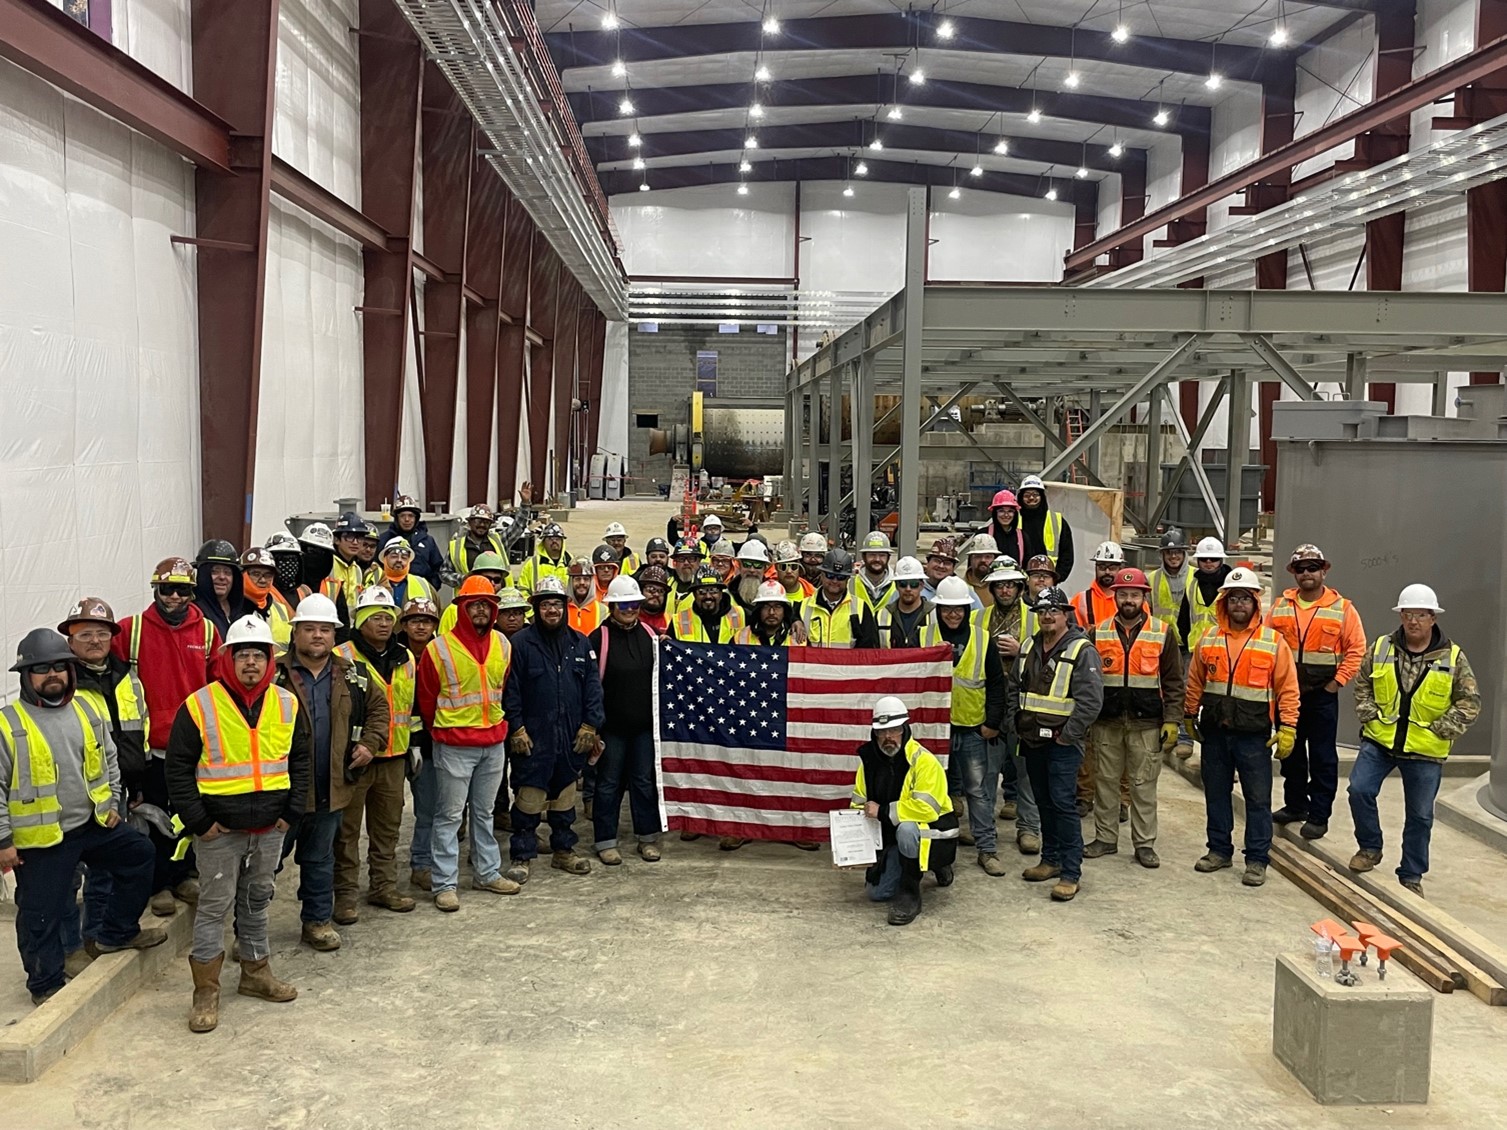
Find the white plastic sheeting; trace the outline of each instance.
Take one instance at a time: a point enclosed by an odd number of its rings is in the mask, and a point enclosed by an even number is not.
[[[405,354],[404,387],[400,434],[400,448],[398,462],[398,483],[389,498],[401,493],[411,495],[427,506],[424,471],[426,452],[420,403],[421,391],[415,336],[411,331],[403,343]],[[417,328],[422,332],[424,314],[423,279],[418,277],[415,281],[415,303],[418,314]]]
[[[1294,137],[1300,138],[1367,104],[1374,98],[1376,29],[1373,20],[1360,20],[1299,57],[1297,64]],[[1296,181],[1330,167],[1337,161],[1354,157],[1355,143],[1352,139],[1294,167],[1292,175]]]
[[[360,208],[359,83],[357,39],[349,30],[359,25],[359,0],[282,0],[279,9],[273,152],[342,199]]]
[[[626,456],[629,450],[629,432],[630,422],[628,348],[630,327],[624,322],[607,321],[606,328],[601,393],[596,410],[599,414],[598,439],[598,450],[620,454]]]
[[[181,90],[192,92],[191,29],[191,0],[112,0],[112,37],[114,45]]]
[[[80,593],[101,594],[123,615],[146,604],[150,566],[170,553],[192,553],[200,542],[195,252],[169,243],[169,236],[194,231],[193,171],[181,159],[9,64],[0,62],[0,404],[0,654],[10,655],[21,636],[35,626],[56,624]]]

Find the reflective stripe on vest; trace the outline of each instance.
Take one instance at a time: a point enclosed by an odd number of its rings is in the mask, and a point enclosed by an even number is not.
[[[1299,635],[1299,606],[1284,593],[1274,601],[1269,618],[1271,627],[1285,638],[1294,653],[1296,662],[1302,666],[1337,669],[1342,657],[1341,640],[1348,602],[1336,593],[1331,603],[1314,607],[1307,628]]]
[[[1174,631],[1180,608],[1181,596],[1173,594],[1171,576],[1164,567],[1152,571],[1148,578],[1152,584],[1151,603],[1153,615],[1165,620]],[[1183,594],[1187,593],[1192,580],[1193,566],[1185,565],[1182,571],[1183,585]]]
[[[199,791],[206,795],[237,795],[255,792],[286,790],[291,787],[288,765],[298,707],[294,693],[272,684],[265,692],[255,727],[251,726],[224,686],[217,681],[192,694],[185,705],[200,734],[203,748],[195,771]]]
[[[1243,701],[1271,704],[1274,694],[1274,672],[1278,651],[1278,638],[1270,628],[1261,627],[1235,656],[1230,654],[1228,636],[1219,629],[1205,636],[1200,646],[1206,677],[1204,697],[1227,697]],[[1224,683],[1224,690],[1216,689],[1218,683]]]
[[[146,712],[144,690],[134,668],[128,668],[114,688],[115,709],[112,722],[123,733],[142,733],[144,743],[148,742],[149,722]],[[75,692],[78,696],[87,700],[106,718],[113,717],[102,693],[91,688],[80,688]]]
[[[139,658],[142,628],[142,615],[136,615],[132,620],[128,651],[129,660],[133,668],[137,668],[139,664]],[[202,623],[204,635],[204,648],[207,656],[212,656],[215,630],[213,625],[208,619],[204,619]]]
[[[1060,540],[1063,521],[1061,514],[1054,511],[1048,510],[1042,529],[1043,546],[1045,555],[1051,558],[1055,564],[1057,557],[1057,546]]]
[[[985,683],[985,667],[987,651],[991,645],[984,615],[975,612],[970,620],[968,640],[955,659],[951,703],[951,721],[953,725],[975,727],[983,724],[986,704]],[[922,633],[922,646],[926,647],[949,643],[942,634],[937,612],[933,611]]]
[[[733,605],[719,623],[718,639],[713,640],[707,635],[704,623],[691,604],[686,604],[677,611],[674,622],[676,640],[682,642],[727,643],[734,641],[737,635],[746,625],[740,609],[737,605]]]
[[[1195,579],[1190,576],[1185,593],[1190,609],[1190,638],[1187,642],[1187,647],[1190,653],[1198,648],[1205,634],[1217,626],[1215,607],[1218,591],[1214,599],[1207,603],[1203,602],[1200,588]]]
[[[1161,655],[1169,634],[1167,624],[1154,617],[1145,622],[1127,654],[1114,619],[1108,618],[1094,628],[1093,643],[1101,658],[1101,667],[1106,689],[1112,686],[1161,692],[1160,670]]]
[[[33,708],[24,703],[15,703],[0,710],[0,742],[4,742],[13,761],[7,806],[14,846],[19,849],[52,847],[63,841],[61,802],[58,795],[58,769],[49,743],[29,713]],[[104,725],[94,706],[76,696],[70,702],[80,724],[83,743],[82,764],[84,780],[96,822],[105,825],[113,808],[114,796],[109,782],[108,769],[101,738]]]
[[[413,707],[416,690],[416,663],[411,655],[403,665],[394,669],[392,683],[385,682],[378,670],[350,641],[335,647],[335,653],[354,663],[360,663],[384,691],[389,710],[389,739],[387,750],[377,758],[399,756],[407,752],[414,723]]]
[[[1460,648],[1452,643],[1447,661],[1430,661],[1411,698],[1402,752],[1443,759],[1448,756],[1453,742],[1436,735],[1427,727],[1450,708]],[[1390,753],[1394,750],[1402,698],[1397,659],[1390,636],[1383,636],[1374,644],[1372,674],[1373,696],[1381,716],[1363,726],[1364,735]]]
[[[855,609],[851,595],[845,595],[836,608],[828,611],[815,599],[804,601],[801,607],[801,618],[806,627],[809,646],[850,648],[854,646],[852,619]]]
[[[503,720],[503,690],[511,658],[511,644],[499,633],[491,631],[485,663],[479,663],[468,649],[451,633],[442,633],[430,642],[428,649],[433,655],[440,682],[435,711],[434,727],[446,729],[470,728],[487,730]]]
[[[1044,718],[1066,720],[1070,718],[1075,704],[1070,692],[1072,675],[1079,655],[1089,641],[1085,636],[1072,641],[1056,656],[1056,666],[1047,692],[1043,694],[1022,690],[1020,697],[1020,709]],[[1035,645],[1035,637],[1025,640],[1020,653],[1020,659],[1023,669],[1026,658]]]

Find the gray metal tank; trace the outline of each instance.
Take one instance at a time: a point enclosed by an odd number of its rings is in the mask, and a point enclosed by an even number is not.
[[[785,410],[778,402],[754,400],[723,402],[707,398],[703,400],[701,433],[697,436],[689,423],[650,431],[649,448],[650,455],[669,454],[675,462],[688,464],[695,470],[705,469],[709,475],[737,479],[759,478],[782,474],[785,436]]]

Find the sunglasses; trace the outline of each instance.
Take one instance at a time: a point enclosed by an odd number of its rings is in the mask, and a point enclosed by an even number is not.
[[[60,661],[49,664],[40,664],[34,665],[28,668],[30,672],[39,674],[52,673],[66,673],[72,666],[71,661]]]
[[[641,602],[632,601],[626,602],[617,602],[615,605],[616,608],[624,611],[638,611],[641,607]]]
[[[194,587],[186,584],[164,584],[158,586],[158,590],[163,596],[178,597],[192,597],[195,593]]]
[[[895,583],[899,589],[918,589],[922,587],[922,582],[918,581],[899,581]]]
[[[1295,575],[1309,573],[1319,573],[1323,572],[1325,567],[1322,563],[1314,562],[1301,562],[1292,566],[1292,571]]]

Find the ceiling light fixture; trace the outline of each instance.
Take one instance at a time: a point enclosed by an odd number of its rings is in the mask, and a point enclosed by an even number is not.
[[[949,199],[956,200],[961,198],[961,190],[956,185],[951,188],[948,194]]]
[[[752,167],[751,163],[746,158],[739,162],[738,170],[741,174],[745,174],[751,171]]]
[[[1154,124],[1160,127],[1164,127],[1170,122],[1170,113],[1164,108],[1160,108],[1153,119]]]
[[[770,35],[778,35],[781,29],[780,21],[774,16],[769,16],[763,22],[762,29],[765,34]]]
[[[950,40],[954,37],[956,29],[952,20],[944,18],[937,27],[936,31],[937,37],[943,40]]]
[[[631,147],[636,148],[641,146],[642,142],[642,137],[636,132],[632,132],[627,139],[627,144]]]
[[[1049,201],[1056,201],[1058,198],[1058,194],[1055,186],[1050,186],[1045,194],[1045,198]]]
[[[1007,140],[1001,137],[995,144],[993,148],[994,153],[1000,155],[1004,155],[1008,153],[1009,147]]]
[[[755,119],[761,119],[764,115],[764,109],[761,103],[756,102],[750,105],[749,112],[750,116]]]
[[[1218,89],[1223,81],[1217,66],[1217,40],[1211,42],[1210,63],[1209,73],[1204,84],[1207,89],[1214,90]]]
[[[1075,70],[1070,70],[1064,80],[1064,85],[1070,88],[1076,89],[1080,83],[1080,74]]]
[[[634,112],[634,105],[630,98],[624,97],[620,102],[618,107],[620,115],[625,116],[631,116]]]
[[[627,73],[626,65],[620,58],[612,64],[611,72],[614,77],[625,77]]]
[[[1130,33],[1128,28],[1123,24],[1118,24],[1111,33],[1112,40],[1118,44],[1125,44],[1130,39]]]
[[[889,120],[898,121],[902,119],[903,115],[901,107],[897,104],[891,106],[886,115]]]
[[[925,71],[918,67],[908,73],[908,81],[914,85],[923,85],[926,80]]]
[[[860,160],[853,170],[856,176],[866,176],[869,170],[867,165],[864,161]]]
[[[602,18],[600,26],[605,30],[617,30],[620,26],[620,22],[618,17],[615,12],[608,11]]]
[[[1079,179],[1086,179],[1088,176],[1088,169],[1081,165],[1076,171],[1076,177]]]
[[[1027,121],[1032,124],[1038,124],[1042,119],[1042,115],[1040,110],[1033,106],[1027,116]]]
[[[744,144],[744,149],[758,149],[758,141],[756,136],[751,134],[746,137]]]
[[[639,192],[646,192],[650,190],[650,186],[646,182],[642,182],[639,186]]]
[[[746,183],[739,183],[736,194],[744,196],[748,195],[749,190]]]
[[[1219,88],[1222,82],[1222,77],[1218,72],[1213,72],[1207,77],[1204,85],[1211,90],[1215,90]]]
[[[855,195],[853,187],[851,184],[847,184],[842,192],[843,197],[851,198]]]
[[[1123,155],[1124,149],[1122,143],[1117,139],[1110,147],[1108,151],[1110,156],[1114,158],[1119,158]]]
[[[1165,78],[1158,83],[1158,109],[1156,114],[1153,119],[1155,125],[1159,127],[1165,127],[1170,120],[1170,115],[1165,107],[1163,95],[1164,90]]]
[[[1289,36],[1287,30],[1284,26],[1278,25],[1272,32],[1269,39],[1270,46],[1281,47],[1287,45],[1289,41]]]
[[[755,80],[761,82],[770,82],[772,77],[769,68],[765,65],[761,65],[756,69],[755,76]]]
[[[884,148],[881,139],[876,136],[869,144],[868,148],[872,151],[880,151]]]
[[[646,166],[645,160],[641,157],[635,157],[631,166],[636,170],[643,170]]]

